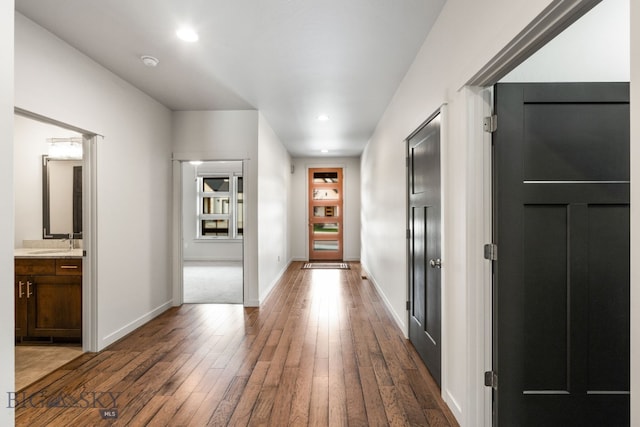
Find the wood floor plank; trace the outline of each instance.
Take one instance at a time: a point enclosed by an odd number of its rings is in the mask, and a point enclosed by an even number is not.
[[[267,425],[272,426],[281,426],[288,425],[291,412],[291,406],[299,370],[298,368],[284,367],[281,378],[275,394],[273,405],[270,415],[269,421]]]
[[[363,394],[356,357],[353,347],[352,335],[350,331],[341,331],[341,344],[345,386],[348,423],[349,426],[367,426],[367,421],[366,412]]]
[[[360,367],[359,369],[368,422],[369,425],[385,426],[389,425],[384,408],[382,399],[378,385],[376,380],[375,373],[372,367]]]
[[[308,425],[316,427],[329,425],[328,422],[328,395],[329,391],[328,378],[327,376],[314,376],[312,382],[309,413],[309,418]]]
[[[94,407],[17,406],[16,425],[30,427],[136,425],[181,427],[213,425],[264,426],[457,426],[455,419],[440,397],[438,388],[412,346],[404,337],[372,284],[361,278],[359,264],[351,262],[352,270],[302,270],[299,261],[289,267],[260,308],[246,308],[235,305],[186,305],[174,307],[97,354],[86,354],[25,389],[25,393],[45,393],[49,396],[76,395],[81,392],[114,393],[118,419],[102,420],[99,406],[110,406],[107,401]]]

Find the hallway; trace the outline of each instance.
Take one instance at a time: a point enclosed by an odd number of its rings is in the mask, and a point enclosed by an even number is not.
[[[402,336],[372,285],[360,277],[360,264],[351,263],[352,270],[303,270],[301,262],[294,262],[260,309],[231,305],[185,305],[173,308],[98,354],[86,354],[29,387],[15,397],[17,426],[107,425],[193,425],[339,426],[396,425],[442,426],[457,425],[440,398],[438,390],[413,348]],[[116,410],[105,414],[100,409]],[[118,419],[101,419],[110,416]]]

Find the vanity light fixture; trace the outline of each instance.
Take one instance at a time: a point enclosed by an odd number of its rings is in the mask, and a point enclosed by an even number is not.
[[[48,158],[53,159],[82,160],[83,154],[82,137],[72,137],[70,138],[51,138],[47,139],[48,145]]]
[[[177,29],[176,34],[181,40],[192,43],[198,41],[199,37],[197,33],[193,30],[188,28],[182,28],[178,30]]]
[[[144,65],[151,68],[155,67],[158,65],[159,61],[158,59],[152,56],[148,55],[144,55],[140,57],[140,58]]]

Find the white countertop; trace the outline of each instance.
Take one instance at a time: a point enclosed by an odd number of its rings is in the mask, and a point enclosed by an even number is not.
[[[48,248],[20,248],[14,250],[14,257],[17,258],[81,258],[83,255],[83,249],[70,249]]]

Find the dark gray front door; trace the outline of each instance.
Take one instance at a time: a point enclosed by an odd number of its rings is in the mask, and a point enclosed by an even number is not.
[[[408,211],[409,237],[408,241],[409,263],[409,335],[412,342],[438,385],[441,379],[441,209],[440,154],[440,114],[436,114],[420,129],[408,139]]]
[[[494,231],[499,254],[494,269],[494,368],[498,376],[497,390],[493,394],[498,426],[629,426],[629,280],[629,84],[582,84],[499,84],[494,88],[498,128],[494,136]]]

